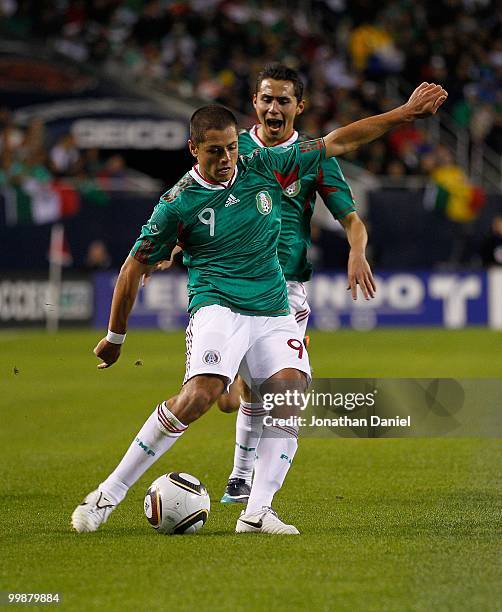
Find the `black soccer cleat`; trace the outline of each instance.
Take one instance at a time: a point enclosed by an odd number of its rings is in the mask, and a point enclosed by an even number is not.
[[[245,480],[240,478],[229,478],[224,494],[220,501],[222,503],[247,503],[251,490],[251,486],[247,484]]]

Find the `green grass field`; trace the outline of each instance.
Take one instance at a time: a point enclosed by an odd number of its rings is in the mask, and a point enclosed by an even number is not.
[[[110,370],[98,371],[91,351],[100,334],[90,331],[74,331],[50,337],[40,332],[3,332],[0,341],[0,373],[2,497],[1,590],[20,592],[61,592],[64,610],[278,611],[393,610],[502,610],[501,485],[502,464],[500,439],[303,439],[283,490],[275,498],[278,512],[299,527],[302,536],[286,538],[233,534],[240,507],[224,507],[218,503],[232,462],[234,418],[214,409],[202,419],[143,477],[103,528],[94,534],[74,534],[68,521],[75,505],[111,471],[156,403],[176,393],[184,371],[184,335],[131,332],[120,361]],[[310,357],[317,377],[502,377],[502,334],[481,330],[456,331],[398,330],[394,331],[314,333]],[[142,502],[145,489],[158,475],[171,470],[192,472],[204,481],[212,497],[212,512],[203,530],[195,536],[160,536],[153,531],[143,516]]]

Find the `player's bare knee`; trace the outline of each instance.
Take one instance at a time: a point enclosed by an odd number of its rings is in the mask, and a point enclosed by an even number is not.
[[[280,389],[294,388],[300,391],[306,390],[307,386],[307,377],[305,373],[294,368],[285,368],[276,373],[263,383],[262,389],[270,387]]]
[[[263,397],[268,406],[271,415],[276,418],[288,418],[298,414],[304,401],[303,394],[307,388],[307,376],[302,372],[292,368],[288,368],[280,371],[265,381],[260,388]]]

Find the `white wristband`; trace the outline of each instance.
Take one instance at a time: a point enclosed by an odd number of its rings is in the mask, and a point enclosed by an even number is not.
[[[126,334],[120,334],[113,332],[109,329],[106,336],[107,341],[114,344],[120,344],[124,343],[126,336]]]

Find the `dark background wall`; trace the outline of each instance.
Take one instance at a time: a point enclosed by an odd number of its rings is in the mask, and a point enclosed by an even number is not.
[[[493,214],[502,212],[502,195],[489,195],[480,215],[474,222],[467,224],[454,223],[437,211],[424,209],[424,190],[382,189],[371,192],[369,196],[368,215],[369,237],[374,266],[384,269],[428,269],[440,266],[471,267],[479,264],[478,254],[484,239],[489,233]]]
[[[376,269],[425,269],[448,265],[468,267],[472,264],[472,253],[478,252],[484,237],[488,234],[491,220],[495,212],[502,210],[502,196],[490,195],[480,216],[472,225],[454,224],[438,212],[423,209],[423,190],[384,189],[370,193],[367,220],[369,229],[371,258]],[[126,193],[113,193],[108,204],[100,205],[83,200],[80,213],[64,222],[68,242],[76,269],[83,267],[88,245],[94,240],[101,239],[106,243],[111,257],[111,267],[119,267],[126,256],[157,201],[157,196],[140,197]],[[2,254],[0,268],[4,270],[30,269],[39,270],[47,269],[47,252],[49,244],[50,225],[7,227],[4,223],[4,200],[0,194],[0,242]],[[335,261],[332,266],[339,268],[344,266],[344,261]],[[180,166],[187,161],[179,158],[179,174],[183,173]],[[333,234],[332,241],[336,238],[345,243],[345,239]]]

